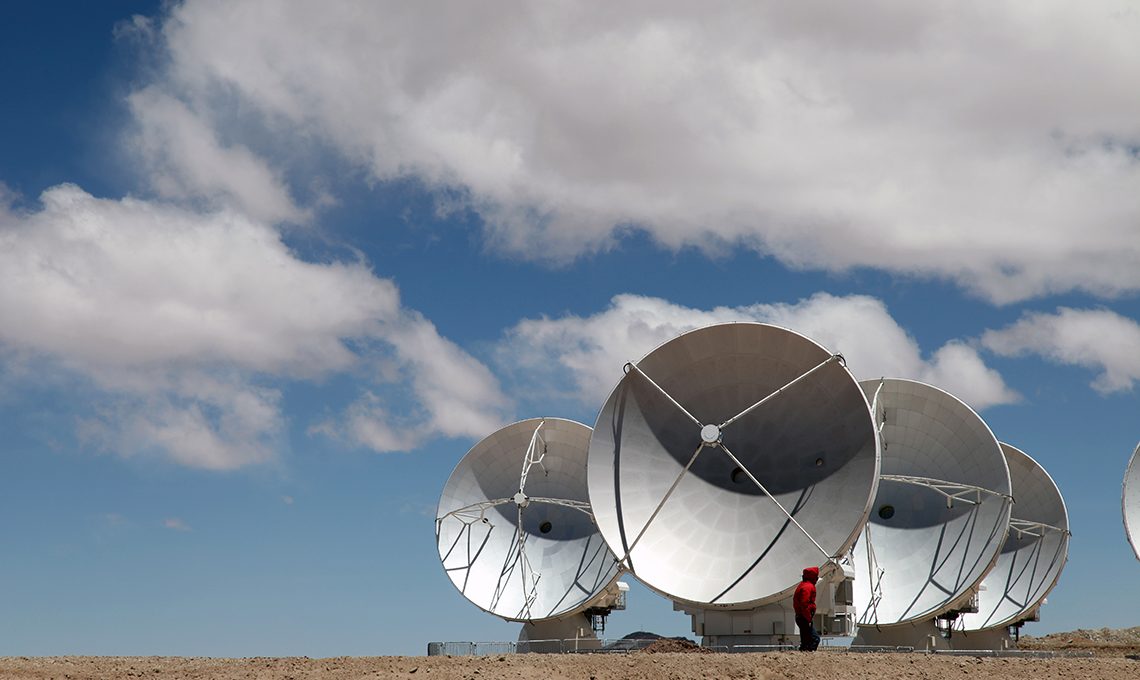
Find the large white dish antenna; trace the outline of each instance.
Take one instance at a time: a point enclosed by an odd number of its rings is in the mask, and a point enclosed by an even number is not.
[[[1035,610],[1055,585],[1066,562],[1069,540],[1068,517],[1063,498],[1055,483],[1043,467],[1022,451],[1005,443],[1000,443],[1009,471],[1014,501],[1010,521],[1010,531],[995,565],[982,581],[982,589],[978,596],[978,612],[961,614],[955,626],[965,630],[982,630],[1012,625],[1023,620]]]
[[[1011,501],[1010,474],[1000,446],[985,422],[968,406],[950,394],[927,384],[902,379],[863,380],[862,384],[879,423],[883,449],[878,495],[856,552],[855,602],[861,626],[889,626],[929,619],[959,608],[998,559],[1008,531]]]
[[[1122,508],[1125,531],[1128,540],[1136,556],[1140,560],[1140,444],[1138,444],[1131,458],[1124,477],[1122,489]]]
[[[635,364],[626,364],[626,373],[602,407],[589,445],[589,494],[601,534],[625,567],[652,589],[677,602],[728,608],[757,606],[789,597],[805,567],[824,564],[845,554],[859,534],[876,492],[879,444],[867,400],[842,360],[811,340],[784,328],[754,323],[734,323],[698,328],[663,344]]]
[[[591,516],[586,484],[586,457],[591,428],[569,420],[549,418],[526,420],[509,425],[483,439],[465,455],[446,482],[438,507],[436,527],[438,553],[447,575],[462,594],[482,610],[513,621],[535,621],[562,617],[583,610],[620,575],[616,559],[599,535]]]

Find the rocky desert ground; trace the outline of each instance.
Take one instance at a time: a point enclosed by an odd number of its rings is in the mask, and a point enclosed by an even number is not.
[[[549,680],[582,680],[723,678],[768,680],[789,679],[893,680],[897,679],[1012,678],[1091,680],[1140,679],[1140,627],[1123,630],[1082,630],[1021,640],[1021,650],[1053,653],[1052,658],[955,656],[918,653],[900,654],[823,651],[813,654],[786,652],[751,654],[712,653],[677,641],[663,640],[642,651],[616,654],[541,655],[528,654],[475,657],[361,657],[320,659],[298,658],[255,658],[233,659],[163,657],[0,657],[0,678],[27,680],[116,680],[123,679],[172,680],[217,678],[223,680],[326,680],[356,678],[401,678],[417,680],[484,680],[506,678]]]

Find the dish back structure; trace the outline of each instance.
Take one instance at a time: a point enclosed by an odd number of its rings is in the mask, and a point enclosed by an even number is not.
[[[874,506],[856,551],[855,603],[859,613],[860,635],[864,637],[865,629],[927,621],[956,610],[969,609],[980,582],[999,558],[1008,533],[1011,499],[1010,475],[1002,450],[988,426],[974,411],[951,394],[921,382],[898,379],[880,379],[861,382],[874,411],[883,445],[880,480]]]
[[[1005,443],[1000,444],[1009,469],[1014,501],[1009,524],[1010,530],[994,568],[984,577],[977,601],[977,612],[961,614],[955,623],[955,628],[967,631],[1001,628],[1017,624],[1027,619],[1035,619],[1037,609],[1058,581],[1067,559],[1070,532],[1066,507],[1058,487],[1043,467],[1023,451]]]
[[[1140,444],[1138,444],[1131,457],[1124,478],[1122,488],[1122,506],[1123,518],[1126,536],[1137,558],[1140,559]]]
[[[592,517],[586,484],[586,458],[591,428],[573,421],[553,418],[536,418],[510,424],[480,441],[461,460],[446,483],[439,502],[436,523],[437,548],[445,571],[456,588],[480,609],[512,621],[532,622],[560,618],[588,610],[621,574],[616,559],[598,533]]]
[[[635,363],[631,363],[601,409],[589,444],[588,489],[600,533],[621,564],[650,588],[679,603],[743,610],[790,597],[805,566],[831,565],[847,553],[860,532],[875,496],[879,464],[878,437],[866,399],[842,358],[794,331],[760,323],[728,323],[696,329],[666,342]]]

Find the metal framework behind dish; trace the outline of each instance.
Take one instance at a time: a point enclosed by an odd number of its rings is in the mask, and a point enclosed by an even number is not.
[[[960,607],[997,560],[1008,531],[1011,501],[1010,475],[998,442],[982,419],[963,402],[936,387],[909,380],[885,379],[861,382],[875,413],[883,448],[880,482],[874,507],[856,550],[855,602],[861,626],[893,626],[932,618]]]
[[[984,630],[1014,625],[1031,616],[1058,581],[1066,561],[1070,534],[1067,511],[1059,489],[1043,467],[1025,453],[1010,445],[1000,443],[1009,469],[1014,501],[1010,522],[1010,531],[995,566],[982,581],[983,588],[978,595],[978,612],[960,614],[953,627],[957,630]]]
[[[1126,536],[1137,558],[1140,559],[1140,444],[1138,444],[1131,457],[1122,484],[1122,512]]]
[[[589,491],[599,529],[620,562],[650,588],[676,601],[728,608],[748,608],[789,597],[804,566],[826,564],[845,557],[866,519],[878,483],[879,443],[867,400],[841,358],[794,331],[758,323],[730,323],[699,328],[666,342],[635,363],[625,365],[625,374],[601,409],[590,442],[588,470]]]
[[[465,597],[485,611],[512,621],[536,621],[563,617],[586,609],[620,574],[617,561],[598,534],[592,518],[586,486],[586,455],[591,428],[573,421],[551,418],[525,420],[507,426],[482,440],[465,455],[450,476],[440,498],[436,523],[437,548],[446,574]]]

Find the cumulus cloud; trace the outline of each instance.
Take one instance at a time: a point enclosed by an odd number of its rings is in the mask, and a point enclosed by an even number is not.
[[[404,451],[410,450],[420,441],[422,436],[411,423],[401,423],[399,418],[392,413],[383,399],[371,391],[365,391],[346,411],[343,415],[323,421],[309,428],[309,435],[318,434],[366,447],[379,452]]]
[[[280,394],[278,390],[254,384],[254,378],[229,371],[229,377],[216,376],[217,369],[188,367],[158,371],[129,367],[110,370],[76,363],[72,367],[95,377],[99,404],[92,415],[78,418],[77,436],[82,444],[127,457],[151,454],[164,455],[178,464],[205,469],[226,470],[273,460],[284,423],[279,407]]]
[[[412,450],[430,436],[484,436],[502,426],[511,403],[500,391],[498,380],[486,366],[440,335],[432,323],[417,312],[406,312],[394,323],[386,324],[384,336],[392,351],[392,358],[375,361],[372,370],[385,382],[400,382],[408,388],[393,394],[379,394],[368,389],[340,416],[328,419],[310,428],[310,434],[319,433],[381,452]],[[414,395],[416,406],[413,413],[402,412],[392,407],[408,397],[408,393]]]
[[[149,87],[130,95],[129,104],[136,122],[136,129],[131,139],[134,151],[143,164],[143,174],[152,187],[163,197],[182,199],[205,199],[215,204],[234,206],[253,218],[270,223],[285,221],[299,222],[308,219],[308,213],[296,205],[283,181],[275,175],[264,160],[242,145],[222,146],[211,125],[182,102]]]
[[[346,368],[354,358],[342,338],[368,334],[378,321],[396,315],[399,305],[396,287],[359,264],[317,264],[300,261],[285,245],[276,231],[234,212],[198,213],[146,201],[97,199],[74,185],[61,185],[42,194],[42,210],[25,215],[9,213],[0,217],[0,306],[9,322],[0,327],[0,340],[14,347],[27,347],[100,367],[163,365],[178,362],[231,362],[262,371],[305,375]]]
[[[656,346],[681,333],[708,324],[735,321],[760,321],[793,329],[844,355],[848,366],[858,379],[892,377],[916,379],[944,388],[978,409],[1016,401],[1018,396],[994,369],[988,368],[974,349],[961,342],[949,342],[925,359],[916,341],[891,317],[882,301],[866,296],[839,297],[821,293],[794,304],[761,304],[700,310],[682,306],[657,298],[628,295],[616,296],[608,309],[589,317],[570,316],[523,320],[509,331],[499,349],[499,359],[516,381],[543,395],[543,385],[567,385],[570,391],[561,393],[588,405],[598,407],[621,377],[624,363],[638,360]]]
[[[502,419],[508,404],[488,370],[459,347],[445,339],[419,313],[401,307],[396,287],[358,262],[313,263],[300,259],[271,227],[233,211],[198,212],[150,201],[98,199],[69,184],[45,191],[41,209],[27,213],[0,206],[0,361],[12,375],[66,374],[97,395],[97,407],[79,420],[78,436],[88,444],[126,456],[158,452],[181,464],[211,469],[229,469],[273,459],[284,424],[280,403],[284,381],[305,381],[387,362],[395,369],[362,375],[363,390],[394,385],[405,390],[410,409],[394,409],[420,437],[478,435]]]
[[[163,526],[168,529],[180,532],[188,532],[193,530],[191,528],[186,522],[180,518],[175,517],[173,518],[168,518],[163,521]]]
[[[477,432],[487,433],[503,422],[488,418],[488,413],[498,413],[506,406],[504,398],[498,393],[496,379],[485,366],[458,348],[455,344],[440,336],[433,325],[419,314],[412,314],[410,321],[393,329],[386,339],[394,346],[397,355],[407,363],[412,374],[412,387],[419,396],[434,429],[447,435],[456,436]]]
[[[1015,323],[1004,329],[987,331],[980,340],[986,348],[1002,356],[1039,355],[1052,362],[1079,366],[1099,371],[1091,387],[1103,394],[1132,390],[1140,375],[1140,322],[1106,309],[1084,309],[1061,308],[1054,314],[1028,313]]]
[[[622,3],[604,8],[563,3],[452,3],[433,12],[396,3],[190,0],[172,7],[160,26],[167,63],[161,86],[209,109],[211,124],[222,127],[235,100],[283,139],[319,139],[378,180],[414,175],[431,185],[456,188],[485,219],[488,239],[505,252],[560,261],[612,246],[624,229],[642,229],[667,247],[751,247],[793,266],[835,270],[866,266],[897,273],[947,278],[998,303],[1074,288],[1107,296],[1140,289],[1140,130],[1135,112],[1140,111],[1140,15],[1127,3],[1010,2],[900,3],[718,3],[715,8],[680,2]],[[207,152],[172,146],[174,156],[219,156],[207,143]]]

